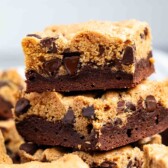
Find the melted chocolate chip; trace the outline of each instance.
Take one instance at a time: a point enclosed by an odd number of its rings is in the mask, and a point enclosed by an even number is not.
[[[31,106],[29,100],[25,99],[26,98],[22,98],[18,100],[16,104],[15,111],[16,116],[18,116],[22,114],[26,113]]]
[[[36,144],[30,143],[25,143],[20,146],[20,150],[23,150],[27,153],[32,155],[37,151],[38,147]]]
[[[63,62],[64,65],[68,74],[73,75],[75,75],[77,71],[79,63],[79,56],[73,56],[69,57],[64,57]]]
[[[149,95],[148,97],[147,95],[145,102],[146,106],[146,110],[149,112],[151,112],[155,110],[157,105],[155,97],[151,95]]]
[[[47,61],[46,60],[43,64],[43,69],[47,75],[48,74],[50,76],[56,76],[57,73],[59,68],[60,68],[61,64],[61,60],[57,58]]]
[[[116,163],[114,162],[107,161],[103,162],[100,166],[102,168],[117,168],[118,167]]]
[[[125,108],[125,102],[126,101],[122,100],[118,102],[117,105],[117,110],[118,114],[121,113],[123,113]]]
[[[34,37],[40,39],[42,38],[38,35],[36,34],[29,34],[26,36],[30,37]]]
[[[104,53],[105,49],[102,45],[99,45],[99,54],[100,56]]]
[[[75,119],[74,113],[72,109],[70,108],[69,108],[62,121],[64,124],[73,124]]]
[[[130,65],[130,64],[134,63],[134,51],[133,47],[129,46],[128,45],[125,49],[122,61],[122,63],[126,65]]]
[[[132,103],[131,102],[127,102],[126,105],[126,111],[135,111],[136,110],[136,106]]]
[[[94,117],[94,107],[93,106],[89,106],[87,107],[82,109],[82,113],[84,117],[91,119],[95,118]]]
[[[45,38],[40,41],[40,45],[41,44],[43,48],[44,46],[47,50],[47,53],[56,53],[57,52],[57,48],[55,42],[55,40],[58,38],[45,37],[47,38]]]
[[[148,28],[146,26],[144,30],[144,35],[147,36],[149,32]]]

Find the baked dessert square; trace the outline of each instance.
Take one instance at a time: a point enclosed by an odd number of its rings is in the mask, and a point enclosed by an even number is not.
[[[62,92],[96,90],[103,90],[121,88],[130,88],[134,87],[144,79],[151,75],[154,71],[151,42],[151,31],[149,25],[145,22],[134,20],[129,20],[127,21],[116,22],[102,21],[92,21],[83,23],[66,25],[57,25],[48,27],[42,32],[30,34],[23,38],[22,42],[23,50],[25,55],[27,92],[34,92],[55,91]]]
[[[89,92],[84,94],[70,93],[61,94],[57,92],[48,92],[38,93],[34,92],[30,93],[23,93],[17,103],[15,108],[16,122],[16,126],[18,131],[26,141],[35,143],[40,145],[61,146],[87,151],[107,151],[119,147],[124,146],[130,143],[135,142],[141,139],[161,132],[168,128],[168,103],[167,99],[168,95],[168,81],[154,81],[146,80],[132,89],[128,89],[115,91]]]

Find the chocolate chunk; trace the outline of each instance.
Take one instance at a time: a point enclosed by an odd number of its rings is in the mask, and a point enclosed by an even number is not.
[[[146,110],[149,112],[151,112],[155,110],[157,105],[155,97],[151,95],[149,95],[148,97],[147,95],[145,102],[146,106]]]
[[[0,88],[5,86],[9,86],[9,83],[6,81],[0,81]]]
[[[22,98],[18,100],[16,104],[15,111],[16,116],[18,116],[27,112],[30,107],[31,107],[30,102],[30,101],[24,98]]]
[[[114,125],[121,125],[122,124],[122,120],[119,118],[115,118],[114,123]]]
[[[12,110],[11,110],[13,106],[12,105],[10,102],[5,100],[0,96],[0,120],[6,120],[10,118],[13,118]]]
[[[73,124],[75,119],[74,113],[72,109],[70,108],[69,108],[62,121],[64,124]]]
[[[38,35],[36,34],[29,34],[26,36],[30,37],[34,37],[40,39],[42,38]]]
[[[57,58],[50,60],[44,62],[43,65],[43,70],[44,70],[46,74],[49,74],[47,75],[54,77],[52,76],[56,76],[57,73],[59,68],[60,68],[61,64],[61,60]]]
[[[125,108],[125,102],[126,101],[122,100],[118,102],[117,105],[117,110],[118,114],[121,113],[123,113]]]
[[[91,119],[95,118],[94,117],[94,107],[93,106],[89,106],[87,107],[82,109],[82,113],[84,117]]]
[[[123,64],[128,65],[135,63],[134,62],[134,51],[133,47],[129,46],[128,45],[125,49],[122,61]]]
[[[30,143],[25,143],[20,146],[20,150],[23,150],[27,153],[32,155],[37,151],[38,147],[36,144]]]
[[[126,111],[135,111],[136,110],[136,106],[132,103],[131,102],[127,102],[126,105]]]
[[[55,42],[55,40],[58,38],[45,37],[47,38],[45,38],[40,41],[40,45],[41,44],[43,48],[44,46],[47,50],[47,53],[56,53],[57,52],[57,48]]]
[[[100,167],[103,168],[117,168],[118,167],[116,163],[114,162],[106,161],[102,163],[101,163]]]
[[[99,54],[100,56],[104,53],[105,49],[102,45],[99,45]]]
[[[132,168],[133,164],[132,166],[132,160],[130,160],[127,166],[127,168]]]
[[[79,63],[79,56],[73,56],[69,57],[64,57],[63,62],[64,65],[68,74],[73,75],[75,75],[76,74]]]

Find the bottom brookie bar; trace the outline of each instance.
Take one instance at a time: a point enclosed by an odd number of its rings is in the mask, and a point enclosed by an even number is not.
[[[64,95],[54,92],[35,93],[25,94],[18,101],[15,108],[16,120],[16,126],[19,132],[26,141],[33,142],[40,145],[61,146],[79,149],[86,151],[92,151],[96,150],[105,151],[120,147],[163,131],[168,128],[168,104],[167,100],[168,94],[168,81],[161,82],[153,81],[145,81],[133,89],[119,91],[97,92],[90,93],[83,95],[76,94],[70,95],[71,94]]]

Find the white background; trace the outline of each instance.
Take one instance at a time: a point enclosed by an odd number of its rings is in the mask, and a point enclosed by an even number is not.
[[[99,20],[108,20],[115,21],[129,19],[133,18],[149,22],[152,28],[153,37],[153,41],[154,47],[163,50],[168,51],[168,0],[0,0],[0,68],[3,66],[10,66],[23,65],[23,55],[22,50],[20,44],[22,37],[29,33],[42,30],[45,26],[53,24],[66,23],[70,23],[79,22],[96,19]]]

